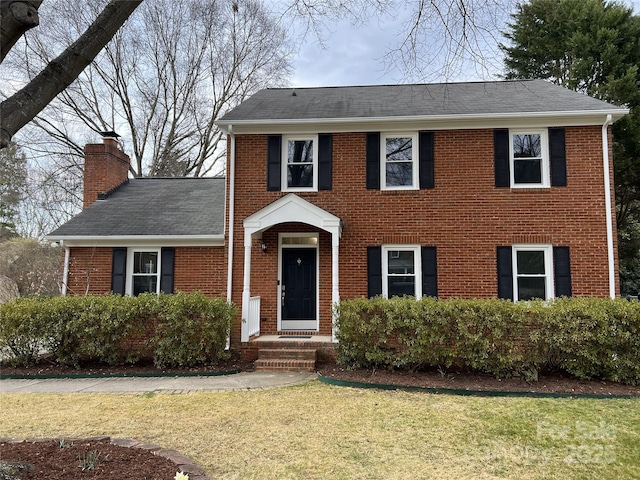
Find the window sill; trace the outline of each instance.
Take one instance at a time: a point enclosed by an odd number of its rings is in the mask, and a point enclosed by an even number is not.
[[[520,188],[516,187],[511,187],[510,190],[513,193],[537,193],[535,194],[544,193],[549,193],[551,192],[551,188],[550,186],[547,186],[543,187],[524,187]]]

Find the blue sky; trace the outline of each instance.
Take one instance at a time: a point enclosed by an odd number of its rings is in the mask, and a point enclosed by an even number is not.
[[[294,70],[291,80],[291,85],[297,87],[351,85],[387,84],[402,83],[406,81],[398,70],[386,71],[383,59],[385,53],[399,42],[398,33],[402,18],[400,14],[397,19],[387,18],[370,20],[365,26],[355,27],[348,21],[341,21],[333,24],[330,31],[324,37],[324,49],[312,34],[308,35],[305,42],[300,46],[299,52],[294,61]],[[469,66],[465,71],[446,77],[433,73],[422,81],[434,82],[443,81],[488,80],[493,78],[500,72],[496,67],[480,73]],[[624,0],[625,3],[633,7],[636,14],[640,14],[640,0]]]

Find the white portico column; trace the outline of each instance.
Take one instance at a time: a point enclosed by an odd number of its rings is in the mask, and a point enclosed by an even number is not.
[[[244,274],[242,298],[242,307],[241,342],[249,342],[249,326],[248,321],[249,313],[250,291],[251,269],[251,256],[252,236],[245,231],[244,242]]]
[[[336,342],[335,315],[333,308],[340,301],[339,292],[339,242],[340,236],[338,231],[334,231],[332,234],[332,341]]]

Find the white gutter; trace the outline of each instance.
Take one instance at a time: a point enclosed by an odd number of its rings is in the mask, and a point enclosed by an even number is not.
[[[67,292],[69,272],[70,254],[70,247],[65,244],[63,240],[58,243],[64,248],[65,252],[64,261],[63,276],[61,288],[61,292],[62,296],[66,296]]]
[[[603,163],[606,217],[607,243],[609,274],[609,294],[612,299],[616,297],[615,284],[615,272],[613,234],[613,224],[611,198],[610,171],[609,145],[608,142],[608,128],[613,122],[612,115],[608,114],[602,128]]]
[[[227,283],[227,301],[231,303],[232,297],[232,281],[233,261],[234,239],[234,222],[235,190],[235,136],[233,133],[233,126],[229,125],[227,130],[230,137],[229,170],[227,173],[229,180],[229,206],[228,231],[229,235],[228,244],[228,260]]]
[[[582,110],[518,112],[489,112],[469,114],[412,115],[354,117],[282,118],[258,119],[235,119],[228,123],[222,120],[214,122],[226,132],[231,132],[233,126],[284,125],[317,124],[330,124],[335,125],[346,124],[350,125],[364,123],[380,123],[416,121],[422,122],[426,121],[441,122],[452,120],[502,120],[528,118],[579,117],[592,117],[604,114],[618,119],[630,112],[627,108],[616,108],[593,110]]]

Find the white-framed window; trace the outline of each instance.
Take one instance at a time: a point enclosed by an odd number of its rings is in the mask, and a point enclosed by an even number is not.
[[[511,186],[517,188],[523,188],[550,187],[549,161],[549,153],[548,134],[546,129],[539,130],[520,130],[510,131],[510,164]]]
[[[396,296],[410,295],[419,299],[422,295],[421,248],[416,245],[382,245],[382,293],[384,297],[389,298]]]
[[[383,190],[406,189],[416,189],[419,187],[418,180],[419,176],[418,161],[418,135],[415,133],[381,133],[381,185]]]
[[[283,190],[290,191],[313,191],[317,190],[318,166],[318,145],[317,136],[285,136],[283,139],[282,160],[283,164],[282,173],[282,180]]]
[[[513,282],[514,301],[537,299],[547,300],[554,297],[553,268],[553,249],[551,245],[513,245],[512,249],[513,257]]]
[[[160,293],[160,249],[129,249],[127,256],[127,271],[126,290],[128,295],[136,296],[142,293]]]

